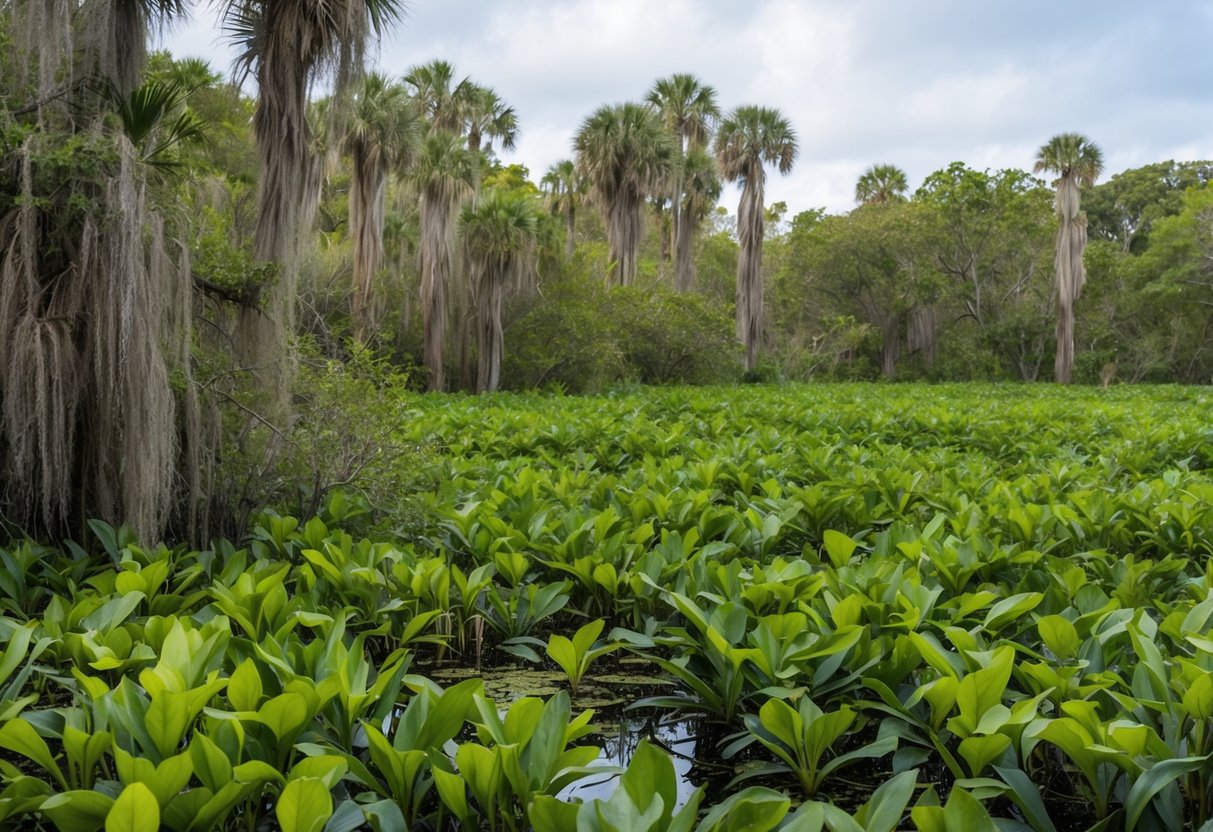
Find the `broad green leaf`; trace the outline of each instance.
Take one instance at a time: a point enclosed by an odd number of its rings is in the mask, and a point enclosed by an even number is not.
[[[407,746],[424,750],[440,747],[457,735],[474,706],[474,698],[483,692],[483,681],[479,679],[468,679],[444,690],[432,708],[423,726],[417,736],[408,738],[414,744]],[[396,747],[401,748],[401,738],[397,736]]]
[[[547,795],[537,795],[527,808],[527,815],[534,832],[570,832],[577,829],[579,811],[582,806],[565,802]]]
[[[47,744],[28,721],[19,718],[11,720],[0,727],[0,747],[26,757],[36,763],[55,779],[61,788],[67,789],[67,782],[63,773],[55,761]]]
[[[841,809],[830,804],[813,801],[808,801],[801,806],[786,823],[779,828],[781,832],[821,832],[825,830],[832,832],[865,832],[865,828],[850,815]]]
[[[1038,606],[1043,598],[1042,592],[1030,592],[1011,596],[995,604],[988,612],[983,626],[991,633],[997,632],[1006,624],[1019,618]]]
[[[105,826],[107,816],[114,803],[113,799],[97,791],[85,790],[75,790],[58,793],[47,798],[39,807],[39,811],[50,819],[61,832],[94,832],[101,829]]]
[[[134,592],[116,596],[101,607],[84,618],[81,622],[81,628],[86,631],[91,630],[106,632],[125,622],[145,598],[143,592]]]
[[[638,805],[645,803],[647,795],[656,794],[660,797],[664,808],[662,818],[667,824],[677,801],[677,777],[673,763],[668,755],[645,740],[640,741],[626,770],[620,779],[619,787],[627,791]]]
[[[404,816],[399,807],[393,800],[381,800],[362,806],[362,813],[374,832],[409,832]]]
[[[838,531],[828,529],[823,532],[823,544],[830,561],[837,569],[848,563],[857,547],[856,542],[850,537]]]
[[[961,741],[958,748],[958,753],[965,759],[969,766],[971,776],[976,777],[990,764],[994,762],[1011,745],[1011,738],[1001,734],[995,734],[987,736],[971,736]]]
[[[364,827],[367,819],[361,806],[352,799],[346,798],[339,803],[324,827],[324,832],[353,832]]]
[[[268,726],[278,740],[294,736],[311,718],[308,702],[302,693],[283,693],[265,702],[256,713],[256,720]]]
[[[1198,721],[1213,718],[1213,673],[1203,673],[1194,680],[1183,696],[1183,708],[1193,719]]]
[[[177,748],[187,728],[191,718],[188,694],[166,690],[162,690],[158,695],[154,696],[148,708],[144,722],[147,731],[160,754],[165,757],[170,756]]]
[[[233,767],[231,776],[236,782],[244,784],[254,784],[273,781],[282,782],[286,779],[279,771],[266,762],[258,760],[250,760]]]
[[[200,733],[195,733],[191,740],[189,751],[195,773],[204,786],[215,792],[232,779],[233,769],[230,759],[217,745],[206,736]]]
[[[1041,618],[1037,624],[1038,633],[1047,648],[1056,656],[1061,659],[1071,659],[1077,656],[1081,643],[1076,628],[1069,620],[1059,615],[1049,615]]]
[[[731,796],[710,810],[697,827],[697,832],[768,832],[776,827],[787,815],[791,802],[787,796],[767,788],[751,787]]]
[[[348,765],[343,757],[335,755],[323,755],[302,758],[291,770],[287,779],[291,780],[313,778],[323,783],[330,790],[334,788],[348,770]]]
[[[1008,797],[1019,806],[1036,832],[1055,832],[1055,827],[1050,817],[1039,790],[1026,773],[1017,768],[1007,768],[995,766],[994,771],[1009,786]]]
[[[282,791],[275,808],[275,815],[283,832],[321,832],[333,812],[333,801],[329,790],[320,780],[308,778],[289,781]]]
[[[4,650],[0,655],[0,685],[4,684],[25,659],[29,651],[29,645],[37,625],[35,622],[14,630]]]
[[[579,679],[579,658],[576,647],[572,640],[554,633],[549,639],[546,649],[547,654],[564,672],[572,680]]]
[[[911,810],[911,817],[919,832],[999,832],[998,828],[986,810],[972,795],[960,788],[953,788],[949,796],[947,804],[943,807],[920,804]]]
[[[1125,832],[1133,832],[1148,804],[1158,793],[1180,777],[1207,766],[1213,755],[1196,757],[1174,758],[1156,763],[1140,775],[1133,784],[1125,800]]]
[[[918,770],[908,770],[897,775],[881,784],[854,817],[866,832],[894,832],[900,824],[917,783]]]
[[[133,783],[125,787],[106,815],[105,826],[106,832],[158,832],[160,825],[160,806],[156,798],[143,783]]]
[[[231,675],[227,689],[228,700],[236,711],[255,711],[260,703],[263,692],[262,681],[255,662],[251,659],[245,659]]]

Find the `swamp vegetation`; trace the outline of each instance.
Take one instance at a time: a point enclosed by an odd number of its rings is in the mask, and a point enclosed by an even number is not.
[[[0,814],[9,822],[70,829],[154,828],[112,824],[126,811],[171,828],[398,829],[869,829],[1200,829],[1213,812],[1213,587],[1207,565],[1213,544],[1213,445],[1206,392],[1190,388],[1026,389],[1016,386],[831,386],[651,389],[593,398],[506,395],[481,399],[411,395],[399,400],[406,441],[428,448],[424,483],[408,521],[394,528],[357,492],[335,491],[310,521],[263,511],[245,541],[198,548],[141,545],[130,532],[93,522],[91,548],[17,542],[0,551],[3,615]]]

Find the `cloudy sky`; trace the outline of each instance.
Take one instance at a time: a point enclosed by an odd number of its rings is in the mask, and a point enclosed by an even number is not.
[[[1108,174],[1157,160],[1213,158],[1213,0],[750,0],[411,0],[408,20],[380,45],[376,59],[380,70],[397,75],[414,64],[438,58],[452,61],[457,71],[493,88],[518,111],[522,130],[517,150],[503,158],[527,165],[537,179],[552,161],[571,155],[571,139],[582,119],[601,104],[641,99],[656,78],[689,70],[717,89],[723,108],[749,103],[777,107],[790,119],[799,136],[800,153],[792,175],[768,179],[768,201],[785,200],[793,212],[821,205],[837,212],[852,207],[854,181],[867,165],[884,161],[904,168],[913,189],[931,172],[959,159],[977,168],[1031,167],[1036,148],[1056,132],[1081,131],[1102,146]],[[163,44],[178,56],[201,55],[226,70],[231,60],[209,12],[169,34]]]

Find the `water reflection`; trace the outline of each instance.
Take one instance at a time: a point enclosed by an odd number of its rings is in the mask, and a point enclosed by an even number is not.
[[[698,785],[691,778],[697,757],[714,755],[714,748],[697,748],[700,724],[698,720],[665,716],[635,716],[624,713],[613,723],[601,724],[602,734],[596,739],[602,750],[596,766],[626,768],[641,741],[646,739],[670,752],[678,781],[678,792],[675,810],[685,805]],[[617,773],[583,779],[568,786],[557,795],[562,800],[576,799],[587,802],[596,799],[608,799],[615,790],[619,777]]]

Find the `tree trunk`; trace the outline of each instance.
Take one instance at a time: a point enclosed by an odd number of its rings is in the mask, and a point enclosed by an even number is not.
[[[1086,217],[1080,214],[1078,183],[1068,177],[1062,177],[1058,183],[1056,206],[1059,218],[1055,262],[1058,314],[1056,333],[1055,381],[1066,385],[1071,382],[1074,357],[1074,307],[1085,281],[1083,257],[1087,236]]]
[[[478,200],[481,182],[481,173],[480,154],[482,137],[478,130],[473,130],[469,133],[468,140],[468,148],[472,155],[474,164],[472,190],[473,191],[472,200],[474,206]]]
[[[373,301],[373,280],[379,268],[383,253],[382,232],[384,217],[384,202],[387,176],[381,166],[372,164],[362,152],[355,151],[353,162],[354,175],[351,182],[350,199],[350,222],[353,239],[353,280],[352,319],[354,340],[359,344],[366,343],[369,332],[373,331],[376,318]]]
[[[899,315],[892,315],[883,321],[882,332],[882,375],[887,378],[892,378],[896,371],[896,363],[900,353],[900,329],[901,319]]]
[[[572,260],[575,250],[575,208],[570,204],[566,216],[566,260]]]
[[[675,288],[677,292],[683,293],[692,291],[695,275],[695,268],[693,254],[694,223],[689,211],[684,211],[679,214],[676,238],[675,265]]]
[[[608,283],[625,286],[633,284],[637,271],[638,251],[642,234],[644,201],[642,196],[637,194],[627,195],[621,194],[608,209],[607,231],[609,254],[613,268],[608,274]]]
[[[459,279],[453,282],[457,294],[452,298],[453,330],[452,335],[458,359],[458,383],[460,390],[474,389],[476,369],[473,365],[473,347],[475,320],[475,311],[472,307],[473,301],[473,287],[465,249],[461,246],[455,267]],[[480,132],[474,129],[468,135],[468,149],[472,153],[474,161],[471,204],[476,205],[479,200],[481,181],[480,155],[482,139]]]
[[[257,82],[260,92],[253,118],[253,129],[259,164],[254,254],[258,261],[279,264],[279,273],[262,310],[241,316],[237,351],[242,361],[257,367],[264,387],[270,391],[277,416],[289,410],[288,391],[295,367],[288,354],[288,337],[294,327],[301,243],[314,218],[320,195],[320,170],[311,148],[311,131],[306,120],[310,69],[297,55],[299,32],[288,32],[274,38],[259,61]]]
[[[665,264],[670,260],[670,235],[667,231],[666,225],[667,219],[666,211],[659,205],[657,209],[657,216],[659,247],[659,253],[658,261],[663,276]]]
[[[737,335],[745,350],[745,371],[751,371],[756,368],[763,327],[762,247],[764,230],[762,170],[746,177],[739,207],[738,231],[740,248],[737,272],[736,315]]]
[[[476,325],[478,346],[478,369],[476,387],[477,393],[494,392],[499,388],[500,369],[503,351],[503,332],[501,322],[502,292],[501,286],[504,279],[487,271],[480,285]]]
[[[1072,306],[1064,299],[1060,299],[1056,329],[1055,382],[1062,384],[1069,384],[1072,380],[1072,372],[1074,357],[1074,318]]]
[[[421,259],[421,301],[423,320],[423,362],[429,373],[428,390],[441,391],[445,388],[444,365],[444,347],[448,309],[448,285],[450,278],[452,254],[448,230],[452,203],[449,195],[428,190],[422,196],[421,208],[422,244],[420,249]]]
[[[925,367],[930,368],[935,360],[937,336],[937,318],[934,306],[926,305],[917,305],[910,310],[907,328],[907,347],[911,353],[916,352],[920,353]]]
[[[677,257],[680,222],[683,213],[682,206],[682,182],[681,165],[680,164],[672,182],[671,195],[671,224],[669,236],[669,245],[675,256],[675,268],[677,269]],[[679,138],[679,150],[680,158],[685,158],[685,153],[681,147],[682,140]],[[677,270],[676,272],[676,284],[677,282]]]

